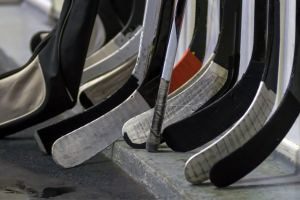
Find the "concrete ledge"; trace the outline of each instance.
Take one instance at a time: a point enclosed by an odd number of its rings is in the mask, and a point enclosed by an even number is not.
[[[162,153],[156,154],[152,154],[148,153],[144,150],[135,150],[131,148],[123,141],[118,141],[111,147],[106,150],[104,154],[111,159],[133,178],[137,181],[145,185],[149,191],[153,193],[157,199],[199,199],[203,200],[210,199],[224,199],[228,200],[237,199],[258,199],[262,200],[266,199],[297,199],[300,194],[300,190],[299,175],[295,173],[295,167],[279,158],[276,153],[273,155],[252,173],[240,182],[233,186],[226,189],[218,189],[209,183],[205,183],[199,186],[194,186],[188,183],[184,178],[183,169],[185,162],[193,153],[175,153],[165,147]]]
[[[176,159],[169,157],[170,152],[166,151],[165,153],[159,154],[150,154],[143,150],[134,150],[129,147],[126,143],[122,141],[118,141],[111,147],[105,152],[105,155],[114,161],[118,165],[126,172],[137,181],[145,185],[149,191],[155,195],[159,199],[191,199],[182,189],[178,190],[178,186],[176,182],[174,182],[173,178],[178,176],[178,180],[184,178],[179,174],[180,172],[176,169],[184,166],[184,161],[187,155],[185,154],[180,154],[176,155]],[[161,168],[168,168],[168,170],[161,170]],[[175,174],[169,174],[171,173],[177,173]],[[159,165],[155,164],[159,163]]]

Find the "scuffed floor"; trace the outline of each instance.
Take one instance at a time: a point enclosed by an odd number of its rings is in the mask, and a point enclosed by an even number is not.
[[[109,160],[102,156],[98,156],[82,166],[75,168],[66,170],[61,168],[54,163],[50,157],[42,154],[39,150],[35,142],[32,138],[30,129],[25,133],[18,134],[0,141],[0,200],[37,199],[72,200],[128,199],[132,200],[149,199],[155,198],[150,194],[140,185],[135,182],[130,178],[119,168]]]

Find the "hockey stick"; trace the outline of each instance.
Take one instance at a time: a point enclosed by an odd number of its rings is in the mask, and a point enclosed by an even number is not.
[[[189,87],[191,79],[195,79],[200,76],[205,70],[205,65],[199,72],[199,68],[200,68],[205,55],[206,41],[206,37],[211,37],[206,35],[207,20],[208,10],[208,2],[204,0],[204,1],[197,0],[196,5],[195,26],[192,40],[190,44],[190,48],[186,52],[185,54],[177,64],[173,70],[169,93],[168,98],[172,98],[172,96],[175,96]],[[146,140],[148,136],[147,132],[149,132],[151,121],[153,117],[153,110],[149,110],[142,114],[134,117],[124,124],[122,132],[125,140],[131,147],[141,149],[145,148]],[[184,78],[180,78],[183,74]]]
[[[279,48],[280,39],[279,28],[279,0],[274,0],[274,6],[272,1],[269,2],[269,11],[270,15],[269,19],[270,35],[274,32],[274,38],[272,46],[272,52],[268,70],[264,73],[264,77],[250,106],[241,118],[223,135],[206,148],[193,156],[186,162],[185,171],[186,179],[193,184],[197,184],[201,183],[209,178],[209,173],[212,167],[219,161],[241,146],[264,125],[274,105],[276,94],[279,51],[282,50],[282,47]],[[271,30],[273,26],[275,30]]]
[[[31,58],[23,67],[0,76],[1,93],[0,108],[1,112],[0,119],[0,127],[1,137],[3,137],[34,125],[51,118],[73,107],[76,103],[79,87],[80,80],[92,30],[97,11],[98,0],[89,1],[71,0],[65,0],[63,8],[57,27],[39,46]]]
[[[130,78],[122,88],[104,102],[95,106],[80,114],[68,119],[38,131],[38,139],[40,146],[44,147],[48,153],[51,153],[51,149],[54,142],[61,137],[66,135],[77,129],[93,121],[109,112],[119,105],[134,93],[135,90],[141,85],[139,92],[149,100],[149,99],[154,102],[151,98],[156,98],[152,96],[157,90],[158,86],[152,86],[150,81],[161,73],[161,66],[164,60],[164,54],[167,44],[171,15],[170,9],[165,9],[166,12],[160,12],[163,7],[171,6],[173,2],[169,0],[164,2],[158,1],[158,0],[154,1],[147,0],[146,15],[144,19],[144,24],[147,24],[143,31],[143,37],[141,37],[141,41],[139,53],[139,58],[134,71]],[[103,136],[104,140],[105,136]]]
[[[259,165],[271,154],[284,138],[287,134],[299,115],[300,109],[300,92],[299,88],[300,72],[300,45],[299,41],[300,37],[300,1],[290,1],[291,5],[288,10],[288,11],[296,14],[292,18],[288,18],[289,23],[296,29],[295,42],[296,40],[294,55],[294,61],[292,69],[292,74],[290,79],[288,88],[279,106],[269,119],[268,122],[243,145],[232,153],[215,164],[210,173],[210,179],[217,187],[225,187],[231,185],[245,176],[253,170]],[[293,38],[289,38],[290,41]]]
[[[165,107],[169,90],[169,86],[175,61],[176,53],[178,45],[178,40],[180,35],[186,2],[185,0],[178,0],[175,4],[173,20],[169,43],[168,44],[168,48],[164,65],[157,98],[156,103],[154,110],[154,114],[151,128],[149,137],[148,137],[146,145],[146,149],[150,152],[156,152],[161,141],[160,133],[165,112]]]
[[[164,131],[163,136],[168,146],[175,151],[179,151],[183,152],[192,150],[205,144],[218,136],[229,128],[238,120],[242,117],[249,107],[256,93],[263,76],[264,68],[266,68],[267,70],[268,62],[265,49],[267,28],[266,19],[267,17],[266,0],[255,3],[255,8],[251,8],[255,11],[254,44],[252,56],[247,70],[238,83],[223,96],[215,102],[207,107],[202,109],[191,116],[166,128]],[[248,18],[248,15],[243,17]]]

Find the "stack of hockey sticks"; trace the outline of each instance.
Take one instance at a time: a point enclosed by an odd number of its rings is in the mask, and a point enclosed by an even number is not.
[[[146,15],[144,20],[144,24],[152,24],[144,27],[142,40],[140,47],[139,58],[131,79],[116,93],[104,102],[89,109],[85,112],[39,131],[38,137],[38,141],[43,148],[50,154],[52,149],[54,159],[60,164],[65,167],[71,167],[79,164],[90,158],[111,144],[117,139],[121,137],[120,133],[124,122],[136,115],[154,106],[156,93],[157,93],[161,70],[164,60],[164,55],[163,51],[166,49],[169,31],[165,28],[170,27],[171,11],[173,1],[167,1],[163,3],[156,1],[151,4],[148,0],[146,8]],[[193,70],[186,70],[186,80],[201,67],[201,62],[197,60],[195,56],[184,56],[188,58],[192,57],[199,64],[195,66]],[[189,66],[184,61],[188,59],[182,59],[175,69],[184,69]],[[160,48],[156,47],[154,53],[151,49],[150,42],[155,42]],[[168,12],[159,13],[163,6],[168,6]],[[199,45],[197,53],[201,56],[203,47]],[[159,32],[151,26],[158,26],[160,23]],[[147,55],[150,59],[153,52],[152,60],[141,57]],[[144,78],[147,67],[149,69],[145,80]],[[77,142],[74,140],[85,140],[85,142]],[[182,83],[181,80],[176,83],[178,85]],[[65,157],[69,156],[69,162]],[[80,146],[75,147],[76,143]],[[156,25],[152,23],[156,21]]]
[[[169,30],[168,26],[170,19],[170,12],[160,13],[161,7],[164,6],[171,6],[172,2],[167,0],[164,4],[160,1],[147,1],[146,10],[146,15],[144,19],[144,24],[146,23],[150,25],[143,29],[143,38],[142,36],[139,52],[139,58],[131,77],[129,79],[121,88],[103,103],[96,105],[79,115],[73,117],[40,131],[37,138],[43,148],[50,154],[52,145],[58,138],[65,135],[69,132],[78,128],[108,112],[120,104],[125,100],[141,85],[140,89],[143,94],[148,96],[149,101],[151,101],[152,95],[156,91],[152,92],[156,88],[155,83],[155,77],[161,72],[160,66],[164,59],[164,52],[166,48],[166,42],[168,38],[168,34]],[[160,15],[162,15],[164,20],[159,21]],[[142,95],[135,94],[137,99]],[[141,107],[135,106],[139,109],[145,109]],[[154,84],[150,83],[153,79]]]
[[[171,0],[167,1],[147,1],[146,12],[144,23],[143,36],[141,42],[138,62],[133,72],[132,76],[126,84],[112,96],[103,103],[93,107],[81,114],[47,128],[40,131],[40,135],[45,136],[43,143],[49,145],[52,150],[53,158],[61,165],[65,167],[70,167],[78,165],[87,160],[108,146],[121,137],[121,129],[125,121],[138,114],[145,111],[154,106],[156,94],[157,94],[160,75],[162,71],[161,67],[164,61],[167,44],[171,27],[172,15],[172,9],[177,5]],[[56,138],[50,141],[48,140],[55,132]],[[148,57],[140,59],[143,56]]]
[[[175,104],[176,96],[167,100],[166,94],[168,81],[168,77],[162,77],[162,89],[156,105],[152,125],[149,120],[154,111],[149,111],[128,121],[123,128],[124,138],[127,143],[135,148],[144,148],[147,141],[148,151],[157,151],[158,145],[162,142],[166,142],[169,147],[176,151],[188,151],[203,146],[218,137],[213,143],[189,159],[186,164],[185,173],[187,180],[192,183],[197,184],[207,180],[211,169],[211,181],[218,186],[226,186],[236,181],[253,169],[269,155],[285,136],[298,114],[298,109],[293,107],[295,115],[288,118],[287,125],[281,123],[276,111],[267,123],[275,103],[277,88],[278,67],[282,67],[283,48],[280,44],[280,11],[280,1],[255,1],[255,25],[253,53],[247,70],[236,85],[218,99],[199,108],[191,107],[196,104],[188,101],[187,94],[193,94],[194,89],[190,91]],[[230,18],[234,21],[238,15],[240,7],[239,3],[228,0],[223,3],[223,26],[228,26]],[[281,131],[277,139],[264,139],[265,135],[271,133],[275,124],[269,125],[275,115],[276,125]],[[264,146],[263,142],[269,144],[266,149],[262,148],[261,154],[257,160],[254,152],[258,145]],[[219,39],[219,46],[222,38],[222,33],[227,27],[223,27]],[[297,62],[297,49],[295,49],[295,66]],[[245,155],[252,156],[250,160],[243,159]],[[206,93],[201,99],[209,96],[209,89]],[[239,173],[228,178],[228,174],[235,174],[235,170]],[[223,52],[229,48],[222,44]],[[271,132],[264,131],[260,135],[260,131],[266,129]],[[296,89],[292,88],[295,96],[296,96]],[[280,106],[278,110],[285,109]],[[163,129],[163,135],[159,134]],[[257,131],[260,137],[256,136]],[[234,39],[238,39],[237,34]],[[190,113],[185,114],[190,109]],[[227,171],[223,171],[224,167]]]
[[[80,83],[84,60],[87,54],[89,42],[84,41],[76,46],[74,41],[82,34],[87,34],[88,30],[83,32],[85,26],[78,27],[73,25],[81,12],[75,12],[81,5],[80,0],[76,1],[65,1],[61,16],[57,25],[51,33],[47,34],[37,47],[30,62],[19,71],[15,71],[1,76],[1,89],[10,92],[2,93],[1,106],[4,113],[1,117],[1,136],[3,137],[46,120],[74,106],[78,97],[79,85],[83,86],[84,81],[90,81],[89,76],[99,76],[98,69],[104,73],[112,68],[102,64],[99,68],[99,61],[102,53],[92,66],[87,66],[89,59],[101,52],[107,52],[114,48],[113,43],[119,40],[122,34],[118,35],[99,50],[91,50],[90,55],[85,62],[85,69]],[[121,137],[121,129],[124,123],[132,117],[145,111],[154,106],[159,84],[159,79],[161,75],[171,28],[172,17],[175,13],[178,4],[172,0],[162,1],[147,2],[144,24],[143,34],[139,51],[139,57],[131,76],[125,84],[118,90],[114,92],[104,101],[93,106],[84,112],[59,123],[55,124],[40,131],[36,136],[38,143],[43,151],[50,153],[53,144],[54,158],[59,157],[54,153],[60,151],[59,147],[61,142],[65,147],[70,147],[70,151],[74,150],[71,145],[64,145],[65,142],[73,143],[73,137],[78,134],[82,134],[82,130],[95,124],[101,128],[103,123],[113,127],[95,135],[95,130],[89,130],[91,136],[86,144],[80,143],[81,147],[87,146],[91,147],[91,151],[81,152],[84,156],[73,154],[75,159],[79,159],[74,163],[68,163],[62,166],[68,167],[77,165],[88,159]],[[172,87],[174,91],[200,70],[204,56],[205,38],[198,46],[196,42],[190,47],[193,52],[188,51],[177,65],[175,69]],[[136,25],[136,14],[129,19],[130,26],[124,27],[125,32],[134,28],[132,23]],[[177,18],[182,20],[184,3],[180,2],[178,12]],[[197,31],[206,28],[202,21],[197,20]],[[43,60],[41,65],[37,57],[42,57],[44,51],[48,59]],[[25,95],[30,91],[37,91],[40,96]],[[196,34],[193,40],[198,41],[204,34]],[[89,7],[82,11],[83,15],[87,15],[91,8]],[[113,62],[120,60],[117,55],[112,59],[110,54],[109,58]],[[116,126],[111,123],[114,118],[121,123]],[[117,49],[116,55],[121,51],[126,52],[126,47]],[[69,42],[68,37],[73,33],[76,38]],[[204,10],[197,19],[201,18],[206,15]],[[94,23],[96,16],[96,12],[90,19]],[[80,62],[74,65],[77,60],[72,57],[80,58]],[[82,140],[88,138],[88,134],[83,136]],[[86,38],[91,39],[92,31]],[[139,6],[142,1],[134,1]],[[191,69],[189,62],[195,63]],[[98,73],[88,73],[91,69]],[[69,49],[73,49],[74,52],[72,56]],[[17,94],[22,98],[14,99]],[[61,105],[56,106],[56,102],[60,101]],[[40,64],[44,70],[38,70]],[[119,116],[119,112],[124,112],[123,116]],[[133,9],[140,11],[140,6]],[[83,43],[86,51],[82,52]],[[68,27],[71,32],[65,32]],[[106,50],[108,45],[113,47]],[[18,83],[12,86],[13,81]],[[131,43],[132,39],[124,45]],[[133,38],[138,38],[138,33]],[[71,142],[67,141],[70,137]],[[69,151],[64,153],[68,155]]]
[[[296,31],[293,69],[290,83],[281,104],[273,113],[277,91],[278,71],[284,67],[284,51],[282,24],[284,13],[279,0],[257,0],[253,1],[227,0],[195,0],[195,23],[192,39],[188,48],[175,65],[175,58],[186,4],[186,0],[133,0],[128,3],[130,12],[117,11],[124,1],[112,0],[66,0],[59,20],[53,31],[38,33],[32,41],[33,55],[29,62],[20,69],[0,75],[0,136],[4,137],[44,121],[74,107],[79,99],[85,110],[66,119],[39,130],[35,137],[42,151],[52,155],[55,162],[66,168],[77,166],[90,159],[122,137],[131,147],[155,152],[159,151],[160,144],[164,142],[174,151],[184,152],[200,148],[202,149],[188,160],[184,169],[187,181],[197,185],[210,178],[215,185],[222,187],[232,184],[250,172],[270,154],[284,137],[299,114],[298,67],[298,29],[299,2],[295,0],[296,6],[292,8],[295,15],[291,21]],[[250,43],[244,50],[242,38],[252,38],[244,29],[247,23],[242,23],[246,18],[253,23],[253,51],[249,50]],[[249,4],[252,9],[248,16],[243,11]]]
[[[170,86],[168,98],[170,99],[176,96],[182,92],[186,90],[202,76],[214,56],[213,52],[210,49],[206,50],[202,53],[203,49],[207,49],[211,46],[215,46],[219,34],[209,34],[212,33],[219,32],[219,23],[213,23],[207,21],[210,20],[209,15],[217,16],[217,19],[214,19],[218,22],[219,18],[219,1],[204,1],[196,0],[196,19],[195,28],[192,40],[190,44],[190,49],[187,50],[185,55],[182,57],[181,62],[186,63],[185,65],[189,68],[177,75],[178,70],[179,68],[175,67],[173,73],[173,78],[170,83]],[[153,109],[136,116],[123,125],[123,135],[127,143],[134,148],[145,148],[145,142],[147,138],[146,131],[149,131],[151,120],[152,115],[153,117]],[[194,70],[192,75],[190,79],[186,79],[180,83],[180,88],[179,85],[175,91],[174,89],[174,82],[179,79],[192,69],[200,65],[199,61],[203,60],[204,65],[202,66],[201,70]],[[202,45],[202,48],[198,48]],[[208,58],[205,61],[205,57]],[[197,86],[195,83],[195,89]]]
[[[231,3],[221,2],[224,6],[224,10],[222,18],[222,26],[220,35],[218,39],[218,44],[214,53],[204,67],[204,71],[197,74],[193,80],[189,81],[183,90],[173,97],[168,99],[167,105],[164,103],[158,106],[164,106],[166,110],[166,116],[163,120],[163,112],[154,113],[153,122],[155,121],[158,123],[152,123],[151,131],[157,132],[153,134],[158,136],[161,129],[190,115],[202,107],[205,107],[219,97],[226,93],[234,84],[237,78],[239,65],[239,46],[240,40],[239,38],[241,29],[240,28],[240,13],[241,15],[240,3],[236,2],[234,7],[229,5]],[[150,131],[151,122],[153,114],[153,111],[149,111],[127,122],[123,128],[124,137],[128,144],[133,145],[145,146],[146,141]],[[165,94],[162,90],[162,101],[166,100]],[[162,77],[162,82],[168,82],[168,78]],[[160,98],[156,104],[160,104]],[[158,117],[161,119],[154,119]],[[158,145],[161,142],[157,142]]]
[[[121,136],[120,131],[124,123],[132,117],[154,106],[156,94],[158,90],[158,70],[150,68],[152,77],[150,82],[146,84],[141,84],[137,91],[133,92],[137,85],[135,79],[136,69],[133,74],[134,78],[130,79],[125,86],[103,103],[93,107],[78,115],[39,131],[38,141],[45,150],[52,153],[54,160],[59,164],[65,167],[72,167],[82,163],[104,149],[115,141]],[[240,17],[235,18],[229,14],[231,10],[224,15],[230,15],[223,20],[231,20],[226,23],[232,23],[232,26],[228,26],[223,30],[220,37],[215,60],[221,64],[228,67],[220,67],[215,62],[211,62],[212,58],[210,58],[208,64],[204,67],[203,72],[197,72],[200,70],[194,70],[188,77],[197,73],[194,78],[201,84],[212,83],[209,86],[211,95],[202,101],[208,100],[213,101],[217,96],[221,96],[225,92],[233,85],[236,79],[238,70],[240,23],[239,21]],[[174,50],[172,41],[177,38],[175,30],[178,31],[174,26],[170,39],[168,54]],[[173,65],[167,61],[165,71]],[[144,21],[144,26],[147,22],[148,9]],[[183,90],[190,88],[190,85],[184,85]],[[179,5],[181,12],[177,11],[182,14],[184,9]],[[148,33],[145,25],[143,34]],[[165,16],[161,16],[161,20],[166,21]],[[146,8],[151,9],[149,1]],[[181,19],[182,15],[176,15],[177,18]],[[154,61],[160,57],[153,56]],[[210,81],[216,79],[216,84]],[[227,52],[223,47],[228,46]],[[168,22],[172,18],[168,15]],[[138,61],[136,68],[140,68]],[[240,9],[239,12],[233,12],[240,15]],[[198,103],[193,107],[199,107]],[[143,41],[142,39],[141,48],[143,47]],[[206,76],[200,75],[205,72]],[[160,62],[165,59],[160,58]],[[196,84],[192,84],[196,89]],[[189,113],[193,109],[188,109]],[[164,11],[164,15],[168,14]],[[144,35],[143,39],[147,39]],[[140,48],[140,53],[143,53]],[[164,44],[160,42],[157,44]],[[146,61],[140,59],[139,61]],[[199,81],[198,79],[204,79]]]

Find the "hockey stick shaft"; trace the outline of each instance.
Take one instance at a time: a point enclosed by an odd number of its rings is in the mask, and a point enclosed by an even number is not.
[[[172,27],[165,61],[161,80],[155,108],[149,137],[148,137],[146,145],[146,149],[150,152],[156,152],[161,141],[161,132],[166,106],[167,97],[169,89],[173,68],[175,61],[176,53],[178,45],[178,42],[182,25],[182,21],[186,4],[186,0],[174,0],[177,2],[174,7],[174,13]]]

